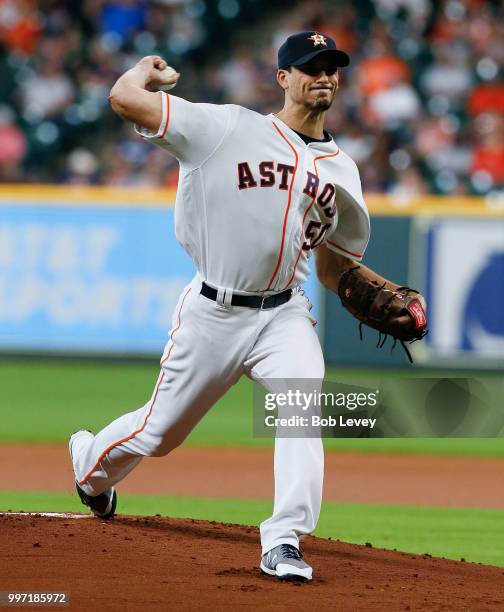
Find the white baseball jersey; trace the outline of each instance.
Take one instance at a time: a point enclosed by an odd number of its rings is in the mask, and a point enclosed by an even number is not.
[[[307,259],[312,250],[324,242],[332,250],[360,260],[369,238],[369,219],[361,192],[359,176],[354,163],[332,141],[308,144],[274,115],[264,116],[234,105],[193,104],[162,92],[163,119],[156,135],[137,128],[141,134],[173,153],[179,159],[181,170],[175,211],[177,238],[192,257],[199,273],[181,294],[161,362],[161,372],[151,398],[144,406],[120,417],[96,434],[72,435],[70,446],[75,478],[87,495],[98,495],[122,480],[146,456],[162,456],[177,447],[206,413],[243,374],[248,376],[272,392],[284,391],[289,380],[305,381],[310,390],[319,389],[324,375],[323,355],[306,296],[295,290],[289,301],[273,309],[257,309],[224,303],[228,292],[221,292],[222,304],[201,295],[201,279],[217,288],[243,292],[276,292],[301,283],[308,273]],[[263,554],[284,543],[299,547],[299,539],[314,530],[321,508],[324,462],[322,440],[318,437],[282,437],[277,434],[275,445],[275,498],[273,514],[260,525]]]
[[[245,293],[277,292],[300,284],[307,278],[310,251],[321,244],[356,261],[361,259],[369,239],[369,216],[363,198],[357,165],[332,141],[305,143],[295,132],[273,114],[266,116],[236,105],[195,104],[161,91],[162,101],[162,122],[156,134],[137,127],[138,133],[172,153],[180,162],[180,175],[175,210],[175,236],[193,259],[200,277],[212,286]]]

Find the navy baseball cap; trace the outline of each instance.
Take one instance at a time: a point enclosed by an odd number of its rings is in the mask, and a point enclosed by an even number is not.
[[[309,31],[305,31],[289,36],[279,49],[278,54],[278,69],[286,69],[290,66],[299,66],[305,64],[321,54],[327,55],[334,59],[334,65],[341,67],[349,66],[350,58],[345,52],[338,50],[333,39],[319,32]]]

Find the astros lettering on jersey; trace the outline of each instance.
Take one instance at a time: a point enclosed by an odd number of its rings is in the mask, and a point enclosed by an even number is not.
[[[162,122],[156,135],[136,126],[138,133],[171,152],[180,161],[180,175],[175,210],[176,237],[193,259],[199,274],[210,285],[244,293],[276,292],[303,283],[308,274],[308,260],[312,250],[323,243],[330,249],[356,260],[361,260],[369,239],[370,228],[368,212],[363,198],[357,165],[333,141],[305,143],[295,132],[273,114],[266,116],[236,105],[195,104],[160,91],[162,98]]]

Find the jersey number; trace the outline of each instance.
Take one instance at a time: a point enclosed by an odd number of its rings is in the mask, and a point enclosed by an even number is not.
[[[326,232],[331,226],[330,222],[323,225],[318,221],[311,220],[309,223],[305,232],[305,236],[308,240],[303,243],[302,249],[306,251],[313,249],[320,245]]]

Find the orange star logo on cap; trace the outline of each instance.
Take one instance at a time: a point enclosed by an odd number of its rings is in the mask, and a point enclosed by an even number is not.
[[[316,33],[311,36],[308,39],[313,41],[314,45],[315,46],[322,45],[327,46],[326,39],[323,35]]]

